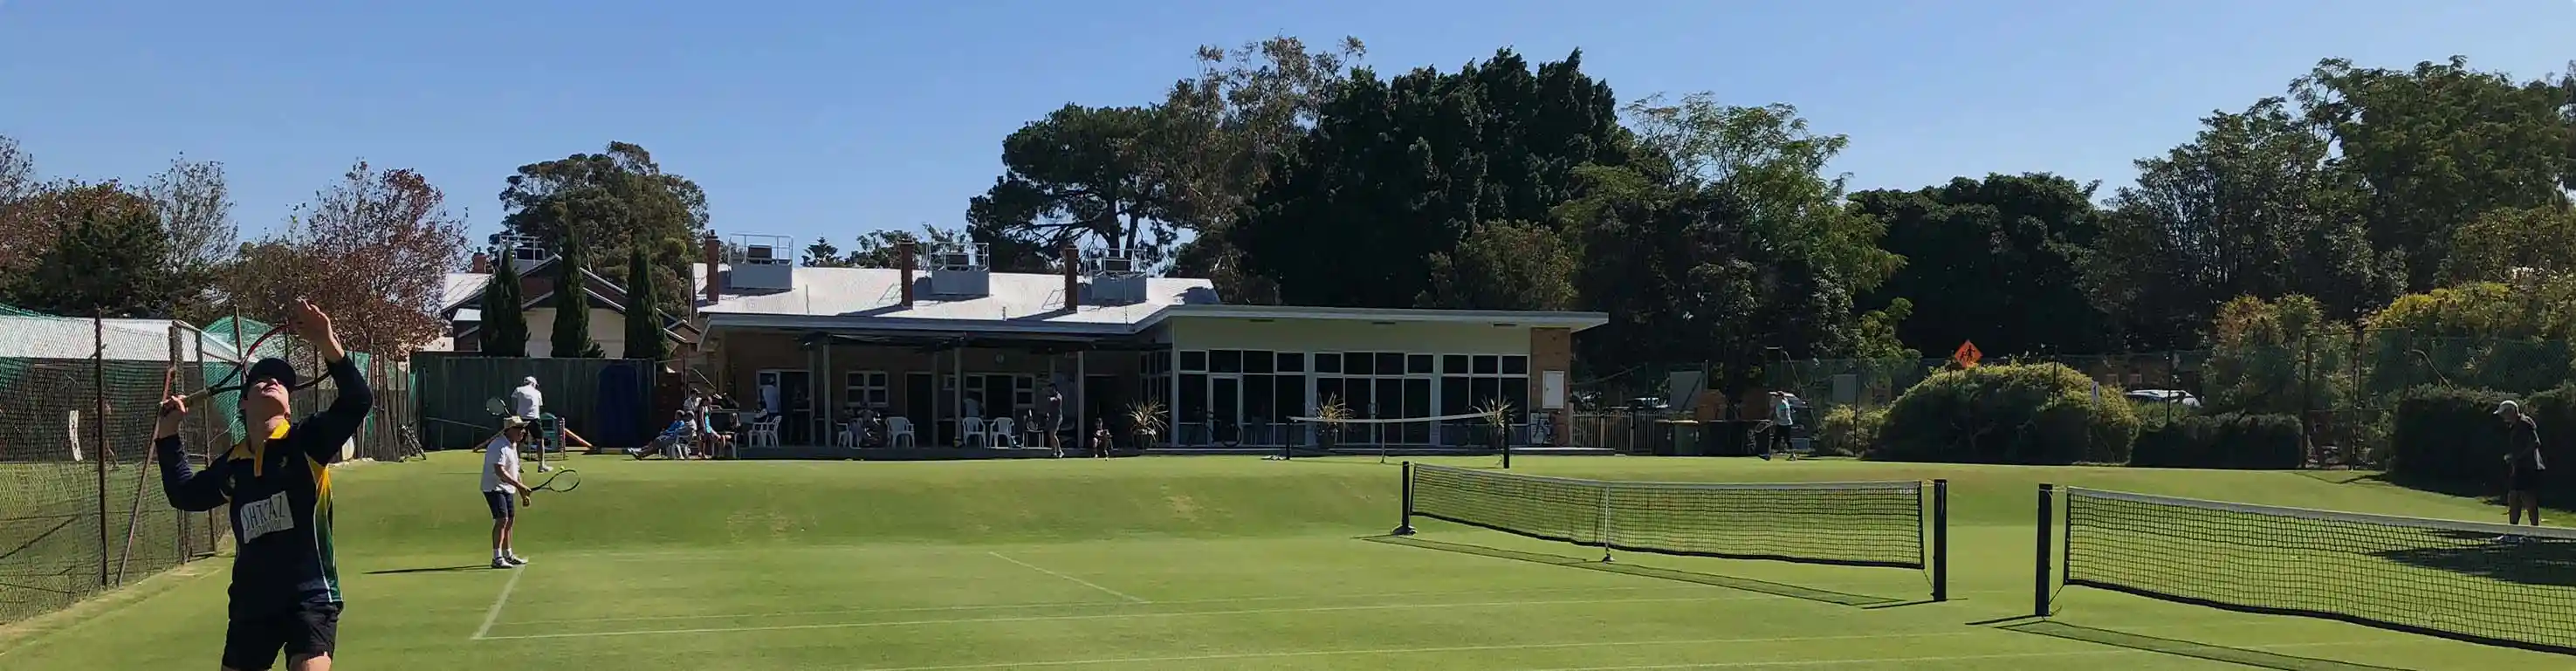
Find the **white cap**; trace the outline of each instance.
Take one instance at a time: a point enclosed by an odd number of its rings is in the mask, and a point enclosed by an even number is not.
[[[537,379],[531,376],[523,378],[524,384],[531,385],[537,385]]]
[[[2508,411],[2518,411],[2518,402],[2511,400],[2506,400],[2501,402],[2493,414],[2502,414]]]

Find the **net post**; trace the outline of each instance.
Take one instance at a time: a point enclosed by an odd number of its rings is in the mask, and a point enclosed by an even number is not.
[[[1413,465],[1409,461],[1401,462],[1400,470],[1402,481],[1401,489],[1400,516],[1400,525],[1389,533],[1393,536],[1410,536],[1417,532],[1410,526],[1410,519],[1413,509]]]
[[[1948,512],[1948,494],[1949,484],[1946,479],[1933,479],[1931,518],[1933,540],[1931,562],[1933,589],[1932,601],[1945,603],[1948,599],[1948,563],[1949,555]]]
[[[2051,573],[2054,565],[2051,559],[2055,485],[2043,483],[2039,487],[2037,502],[2037,537],[2032,617],[2045,618],[2051,615]]]

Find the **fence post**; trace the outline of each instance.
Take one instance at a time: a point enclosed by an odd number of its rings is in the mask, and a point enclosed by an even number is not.
[[[1413,466],[1409,461],[1401,462],[1400,470],[1401,476],[1400,525],[1389,535],[1400,536],[1414,535],[1415,531],[1410,525],[1410,519],[1413,509],[1413,481],[1412,477]]]
[[[1933,602],[1948,602],[1948,566],[1949,544],[1948,521],[1948,481],[1944,479],[1934,479],[1932,494],[1932,556]]]
[[[170,327],[169,340],[172,362],[171,368],[166,374],[172,383],[186,388],[185,377],[180,366],[186,359],[186,349],[181,345],[180,337],[186,327],[179,324],[174,324]],[[173,538],[174,564],[187,562],[185,542],[188,535],[185,511],[178,510],[174,507],[171,512],[174,521]],[[148,472],[153,468],[152,460],[157,452],[157,446],[148,449],[144,470]],[[141,479],[150,476],[146,474],[138,474],[138,487],[142,486]],[[138,489],[138,510],[141,495]],[[176,390],[164,390],[168,393]],[[153,399],[157,403],[162,399]]]
[[[93,312],[94,348],[92,356],[93,370],[93,408],[96,415],[92,423],[95,447],[92,456],[94,460],[98,548],[98,585],[103,588],[109,586],[108,554],[111,543],[108,527],[108,462],[111,458],[111,448],[108,444],[108,422],[104,362],[104,326],[103,308]]]

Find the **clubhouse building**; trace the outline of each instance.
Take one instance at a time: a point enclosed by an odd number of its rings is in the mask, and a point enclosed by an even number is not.
[[[710,236],[694,269],[696,314],[690,325],[707,378],[750,409],[762,405],[763,387],[774,387],[780,418],[774,428],[782,445],[834,445],[863,410],[887,418],[892,440],[921,446],[1031,444],[1038,440],[1026,423],[1050,381],[1062,394],[1067,443],[1104,425],[1127,446],[1136,408],[1156,409],[1165,427],[1151,438],[1156,447],[1269,447],[1313,444],[1324,438],[1312,424],[1292,421],[1335,401],[1357,418],[1423,418],[1476,413],[1500,403],[1510,409],[1509,441],[1519,445],[1563,445],[1572,336],[1608,321],[1602,313],[1226,305],[1208,280],[1150,277],[1121,254],[1062,249],[1055,274],[993,272],[982,244],[897,245],[894,268],[800,267],[786,238],[740,235],[729,244]],[[1482,419],[1347,426],[1335,441],[1422,447],[1487,445],[1493,428]]]

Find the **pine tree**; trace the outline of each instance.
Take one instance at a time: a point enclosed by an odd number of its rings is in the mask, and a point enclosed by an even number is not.
[[[662,332],[657,286],[648,254],[642,245],[632,246],[627,271],[627,292],[625,304],[625,358],[658,361],[667,358],[668,350]]]
[[[496,250],[497,265],[488,282],[482,298],[481,325],[478,335],[481,355],[496,357],[525,357],[527,353],[528,326],[522,304],[525,299],[521,287],[521,277],[516,268],[515,258],[507,250]]]
[[[576,235],[567,234],[561,241],[561,250],[557,259],[552,304],[554,315],[551,356],[558,358],[599,358],[603,356],[601,348],[590,336],[589,312],[582,240]]]

